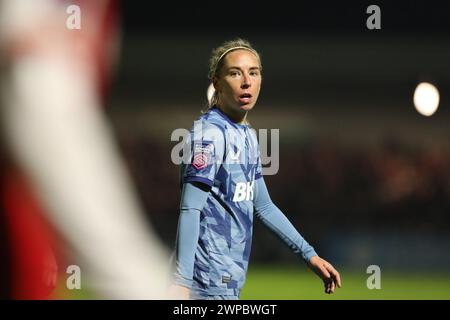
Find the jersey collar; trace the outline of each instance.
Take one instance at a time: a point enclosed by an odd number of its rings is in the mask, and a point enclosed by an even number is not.
[[[232,125],[235,126],[242,128],[247,128],[250,126],[247,124],[240,124],[233,121],[222,111],[216,106],[214,106],[210,109],[215,111],[220,115],[228,122]]]

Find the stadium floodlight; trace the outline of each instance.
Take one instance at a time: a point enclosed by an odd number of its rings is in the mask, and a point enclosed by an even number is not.
[[[414,104],[417,111],[421,114],[425,116],[430,116],[434,114],[438,108],[440,98],[438,89],[432,84],[426,82],[422,82],[416,87],[413,98]]]

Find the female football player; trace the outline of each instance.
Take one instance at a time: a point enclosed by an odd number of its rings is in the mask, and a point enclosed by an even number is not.
[[[324,282],[326,293],[333,293],[341,284],[340,275],[330,263],[319,257],[315,251],[271,200],[262,175],[262,169],[257,139],[247,120],[248,114],[255,106],[261,87],[262,75],[262,64],[258,53],[246,40],[238,39],[226,42],[212,52],[209,75],[215,90],[210,101],[209,108],[194,124],[188,140],[188,154],[184,159],[181,172],[182,189],[175,258],[175,284],[172,289],[182,298],[191,299],[238,299],[246,277],[252,239],[253,219],[254,215],[287,244],[295,254],[299,255]]]

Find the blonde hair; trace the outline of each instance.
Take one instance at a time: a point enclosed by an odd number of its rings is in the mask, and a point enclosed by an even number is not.
[[[252,46],[248,41],[240,38],[236,38],[236,39],[224,42],[223,44],[216,48],[212,51],[209,62],[209,70],[208,77],[212,83],[214,78],[218,78],[223,65],[225,56],[232,51],[241,49],[251,51],[258,59],[259,63],[260,71],[262,71],[262,66],[260,56],[259,54]],[[208,109],[217,104],[218,98],[217,91],[215,91],[212,96],[212,97],[208,102]]]

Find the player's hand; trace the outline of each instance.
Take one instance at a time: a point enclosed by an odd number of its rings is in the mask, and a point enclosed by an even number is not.
[[[171,286],[169,290],[169,295],[170,299],[177,300],[189,300],[190,293],[190,289],[186,287],[174,284],[174,285]]]
[[[328,262],[318,256],[315,256],[310,259],[308,264],[311,269],[323,280],[325,289],[325,293],[329,294],[334,293],[335,289],[342,286],[339,272]]]

